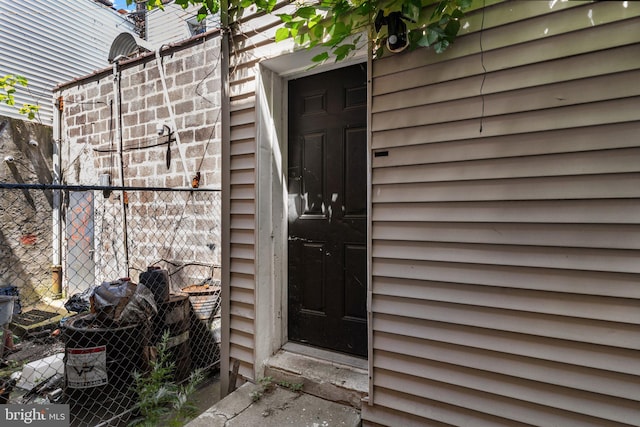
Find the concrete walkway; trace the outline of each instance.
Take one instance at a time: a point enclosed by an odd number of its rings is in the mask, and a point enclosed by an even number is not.
[[[308,427],[359,427],[361,422],[360,412],[352,407],[328,401],[308,394],[295,392],[277,386],[266,392],[254,402],[253,396],[263,390],[260,385],[246,383],[186,425],[189,427],[278,427],[285,426]]]

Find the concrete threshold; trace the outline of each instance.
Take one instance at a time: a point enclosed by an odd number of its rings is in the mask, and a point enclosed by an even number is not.
[[[301,384],[304,392],[330,401],[349,405],[360,410],[362,403],[362,399],[368,395],[368,375],[366,360],[330,352],[296,344],[290,343],[265,362],[265,377],[271,377],[275,383],[284,382],[291,384]]]
[[[295,392],[285,388],[274,385],[265,391],[262,385],[246,383],[185,426],[189,427],[278,427],[285,426],[308,427],[331,427],[335,426],[352,427],[359,427],[361,422],[359,411],[353,407],[332,402],[301,392]]]

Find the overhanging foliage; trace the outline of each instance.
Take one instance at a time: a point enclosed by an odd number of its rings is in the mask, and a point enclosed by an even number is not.
[[[447,49],[454,41],[460,29],[460,21],[464,16],[464,11],[470,7],[472,0],[321,0],[317,2],[294,2],[295,10],[290,13],[278,13],[283,25],[276,30],[275,41],[291,39],[299,46],[308,49],[321,46],[326,50],[313,58],[313,62],[323,62],[333,57],[337,61],[344,59],[360,48],[362,44],[370,42],[375,57],[383,56],[386,46],[389,51],[398,51],[406,48],[429,47],[440,53]],[[240,16],[245,9],[254,6],[259,10],[271,14],[276,6],[276,0],[228,0],[226,3],[231,21]],[[192,5],[199,6],[198,19],[202,20],[210,14],[219,13],[221,5],[220,0],[176,0],[176,4],[186,8]],[[148,9],[163,8],[163,0],[148,0],[147,5]],[[135,0],[126,0],[130,5]]]

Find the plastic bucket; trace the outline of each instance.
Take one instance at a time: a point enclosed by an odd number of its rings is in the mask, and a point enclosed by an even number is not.
[[[134,383],[133,373],[142,369],[142,350],[145,343],[141,337],[145,337],[143,325],[137,324],[107,328],[93,326],[94,314],[87,313],[75,316],[66,321],[62,330],[62,338],[65,344],[64,368],[65,374],[65,390],[68,396],[81,398],[88,397],[97,397],[105,395],[110,397],[129,392]]]
[[[196,318],[200,320],[209,320],[218,310],[220,306],[220,292],[221,288],[218,281],[217,284],[209,285],[192,285],[182,289],[188,296]]]

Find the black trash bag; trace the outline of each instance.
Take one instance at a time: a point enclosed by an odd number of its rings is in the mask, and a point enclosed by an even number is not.
[[[136,285],[128,278],[124,278],[109,282],[104,282],[96,288],[93,294],[93,309],[96,314],[96,320],[105,324],[111,323],[123,325],[148,321],[157,313],[157,307],[155,302],[153,293],[146,287],[140,284]]]
[[[90,310],[90,298],[93,296],[94,288],[92,287],[82,292],[74,294],[65,302],[64,306],[67,311],[70,312],[82,313]]]

